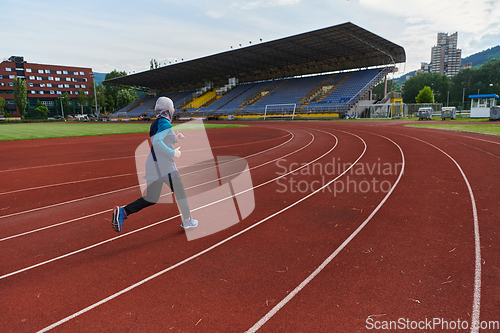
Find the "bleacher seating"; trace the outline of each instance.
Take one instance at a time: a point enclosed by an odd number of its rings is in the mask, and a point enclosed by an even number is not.
[[[386,72],[384,70],[376,69],[367,69],[369,70],[353,71],[355,72],[344,73],[344,75],[348,75],[339,85],[320,101],[312,102],[305,108],[305,111],[312,111],[328,109],[334,109],[341,110],[356,102],[366,90],[377,84],[384,76]]]
[[[312,76],[242,84],[235,87],[222,96],[208,99],[202,103],[192,103],[193,100],[198,101],[202,99],[194,100],[195,91],[190,91],[164,94],[172,99],[178,112],[202,113],[210,115],[241,114],[263,114],[267,105],[282,104],[295,104],[297,113],[330,112],[346,111],[360,99],[364,93],[375,86],[388,72],[390,68],[380,68],[334,73]],[[132,117],[144,113],[153,112],[156,97],[143,98],[137,105],[130,105],[127,114]],[[210,93],[215,96],[215,90]]]
[[[125,114],[129,117],[137,117],[141,115],[142,114],[147,113],[147,110],[154,106],[156,102],[156,98],[153,96],[145,96],[138,101],[136,102],[140,102],[137,106],[124,113]]]

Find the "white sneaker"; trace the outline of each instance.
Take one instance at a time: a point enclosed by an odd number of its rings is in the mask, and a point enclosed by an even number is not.
[[[184,229],[192,228],[196,227],[198,225],[198,221],[193,219],[191,216],[187,219],[183,220],[181,227],[186,228]]]

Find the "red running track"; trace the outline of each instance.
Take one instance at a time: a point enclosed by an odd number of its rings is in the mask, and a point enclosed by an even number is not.
[[[500,331],[495,325],[500,319],[499,212],[496,175],[500,160],[500,137],[402,127],[403,122],[264,122],[245,128],[207,130],[214,155],[246,157],[254,186],[255,209],[244,221],[215,234],[189,242],[179,224],[178,209],[172,204],[158,204],[128,218],[120,235],[111,230],[111,207],[133,201],[139,196],[133,151],[145,138],[145,134],[4,142],[0,147],[0,254],[1,332],[99,332],[247,332],[334,332],[397,331],[383,326],[397,324],[408,331],[428,331],[432,320],[446,321],[448,325],[467,325],[470,332],[473,321],[484,327],[480,331]],[[203,181],[199,174],[184,175],[188,183]],[[444,331],[442,324],[434,323],[434,331]]]

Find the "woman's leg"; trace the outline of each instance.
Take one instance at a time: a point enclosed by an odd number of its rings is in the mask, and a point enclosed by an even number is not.
[[[181,179],[180,175],[177,171],[169,174],[169,178],[166,182],[167,184],[175,195],[177,203],[181,211],[184,220],[190,218],[190,210],[188,201],[184,186]]]
[[[124,207],[127,215],[135,213],[143,209],[152,205],[156,204],[160,196],[163,184],[164,181],[158,180],[153,182],[148,181],[147,183],[146,196],[144,196],[131,203]]]

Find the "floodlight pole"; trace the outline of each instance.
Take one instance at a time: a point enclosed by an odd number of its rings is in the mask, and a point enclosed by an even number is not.
[[[94,93],[95,100],[96,112],[96,121],[98,121],[98,115],[99,115],[97,102],[96,87],[95,75],[92,71],[90,74],[90,75],[93,79]]]
[[[464,100],[465,92],[465,88],[463,88],[463,92],[462,105],[462,112],[464,108]]]
[[[63,120],[65,120],[64,112],[63,108],[62,97],[59,97],[61,105],[61,108]]]

